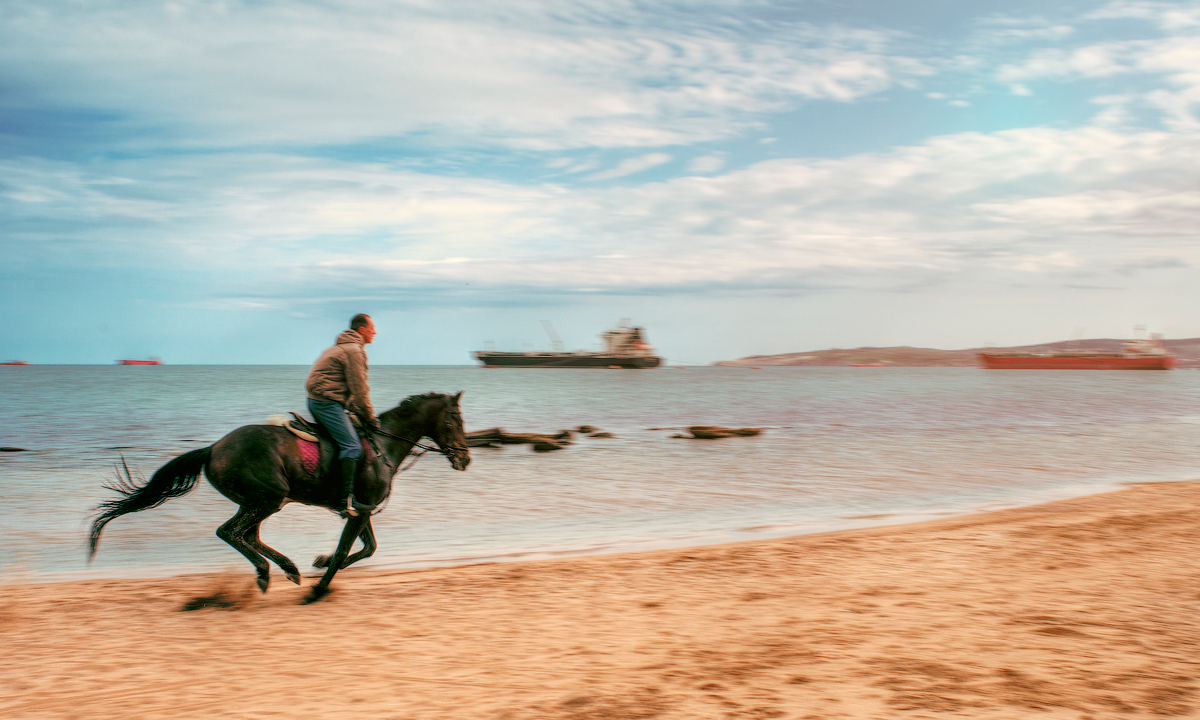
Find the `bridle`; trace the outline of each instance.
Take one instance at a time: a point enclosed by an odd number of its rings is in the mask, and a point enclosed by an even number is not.
[[[415,448],[420,448],[423,454],[427,452],[434,451],[444,454],[448,454],[448,450],[435,446],[427,445],[418,441],[405,437],[397,435],[381,430],[368,430],[366,431],[373,435],[381,435],[410,443]]]
[[[427,452],[437,452],[448,458],[455,455],[470,452],[466,446],[454,445],[428,445],[416,440],[380,430],[368,430],[368,439],[380,460],[390,469],[392,477],[408,469]],[[406,456],[398,461],[394,469],[383,454],[375,446],[369,435],[381,435],[410,443],[413,447]],[[448,431],[462,427],[462,418],[460,410],[456,407],[445,410],[444,430]],[[403,465],[404,460],[411,456],[411,460],[407,465]],[[411,450],[417,448],[421,450],[414,455]],[[454,420],[458,420],[457,427],[453,424]]]

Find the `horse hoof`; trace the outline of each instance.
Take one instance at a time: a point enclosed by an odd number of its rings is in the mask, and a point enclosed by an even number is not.
[[[301,585],[301,578],[299,574],[295,573],[290,573],[286,575],[287,579],[297,585]]]
[[[330,588],[317,585],[312,587],[309,594],[301,601],[302,605],[310,604],[318,601],[322,599],[332,592]]]
[[[257,583],[258,587],[262,593],[266,593],[269,585],[269,577],[261,576],[257,578]]]
[[[328,567],[330,556],[326,555],[319,555],[313,560],[312,566],[316,568],[324,568]]]

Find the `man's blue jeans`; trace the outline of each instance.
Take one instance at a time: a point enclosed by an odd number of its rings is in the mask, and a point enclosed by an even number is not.
[[[331,401],[324,401],[308,398],[308,407],[314,418],[328,430],[339,446],[338,459],[359,459],[362,454],[361,442],[351,422],[348,411],[339,403]]]

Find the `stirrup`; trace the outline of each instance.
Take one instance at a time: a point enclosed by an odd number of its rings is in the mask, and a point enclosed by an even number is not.
[[[355,500],[352,493],[347,496],[346,507],[338,513],[344,517],[356,517],[364,513],[369,513],[375,509],[375,505],[364,503],[360,503]]]

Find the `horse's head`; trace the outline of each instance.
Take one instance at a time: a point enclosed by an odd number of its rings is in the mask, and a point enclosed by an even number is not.
[[[454,469],[465,472],[471,461],[469,450],[465,436],[462,417],[459,402],[463,393],[461,391],[453,396],[444,396],[446,401],[439,413],[441,417],[436,434],[429,433],[441,449]]]
[[[452,395],[431,392],[406,398],[396,407],[379,416],[386,434],[397,439],[417,443],[421,437],[431,438],[455,469],[461,471],[466,470],[471,460],[463,428],[463,422],[459,404],[462,392]]]

